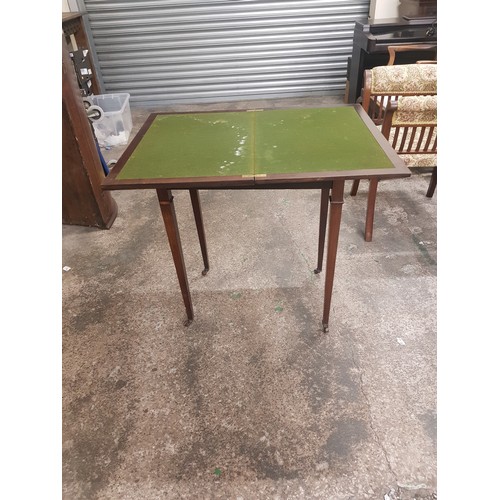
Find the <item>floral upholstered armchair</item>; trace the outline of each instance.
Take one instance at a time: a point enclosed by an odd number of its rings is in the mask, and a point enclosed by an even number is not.
[[[380,126],[383,134],[408,167],[432,167],[432,176],[426,196],[432,198],[437,184],[437,64],[416,64],[378,67],[365,71],[365,85],[363,91],[363,106],[374,122]],[[365,228],[365,241],[372,241],[374,214],[378,179],[370,180]],[[359,184],[359,180],[353,182],[350,196],[356,196]]]
[[[390,101],[398,100],[402,96],[433,95],[437,95],[437,64],[409,64],[407,65],[397,65],[376,67],[369,70],[365,70],[364,77],[364,81],[361,98],[362,100],[362,106],[376,124],[381,124],[387,106]]]

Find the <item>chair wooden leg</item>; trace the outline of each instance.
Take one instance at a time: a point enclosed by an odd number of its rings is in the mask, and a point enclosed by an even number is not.
[[[351,196],[355,196],[357,193],[360,181],[359,179],[355,180],[354,179],[351,189],[350,194]]]
[[[372,241],[373,226],[374,220],[374,216],[376,196],[378,184],[378,179],[370,179],[369,189],[367,207],[367,211],[365,225],[365,241],[370,242]]]
[[[427,193],[426,194],[427,197],[432,198],[436,187],[437,185],[437,167],[433,167],[432,174],[430,182]]]

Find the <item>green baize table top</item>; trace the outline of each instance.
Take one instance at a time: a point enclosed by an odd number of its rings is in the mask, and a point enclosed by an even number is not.
[[[116,180],[184,178],[189,177],[256,176],[276,174],[291,174],[379,169],[390,169],[395,166],[356,111],[351,105],[330,108],[292,109],[257,111],[218,112],[179,114],[158,114],[117,175]]]

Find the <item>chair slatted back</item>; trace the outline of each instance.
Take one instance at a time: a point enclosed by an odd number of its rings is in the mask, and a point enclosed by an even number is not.
[[[393,148],[398,154],[413,154],[417,153],[424,154],[437,154],[437,138],[435,133],[436,127],[432,125],[426,126],[415,126],[409,125],[407,126],[398,126],[394,127],[394,133],[387,139],[390,141]]]
[[[432,155],[437,155],[437,96],[401,96],[397,101],[393,100],[387,105],[382,127],[382,133],[397,153],[401,155]],[[424,158],[421,166],[427,166]]]
[[[427,55],[432,56],[428,60],[422,61],[416,61],[416,64],[422,63],[431,64],[435,64],[437,55],[437,44],[411,44],[409,45],[404,45],[388,46],[389,60],[387,65],[394,65],[396,57],[398,53],[409,52],[422,52]]]

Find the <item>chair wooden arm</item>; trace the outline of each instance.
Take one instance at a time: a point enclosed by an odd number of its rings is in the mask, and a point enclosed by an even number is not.
[[[372,83],[371,70],[364,70],[364,82],[362,90],[362,105],[364,110],[368,113],[369,111],[370,100]]]
[[[388,104],[385,112],[381,131],[383,136],[389,141],[393,117],[394,113],[397,109],[398,104],[396,100],[391,100]]]

